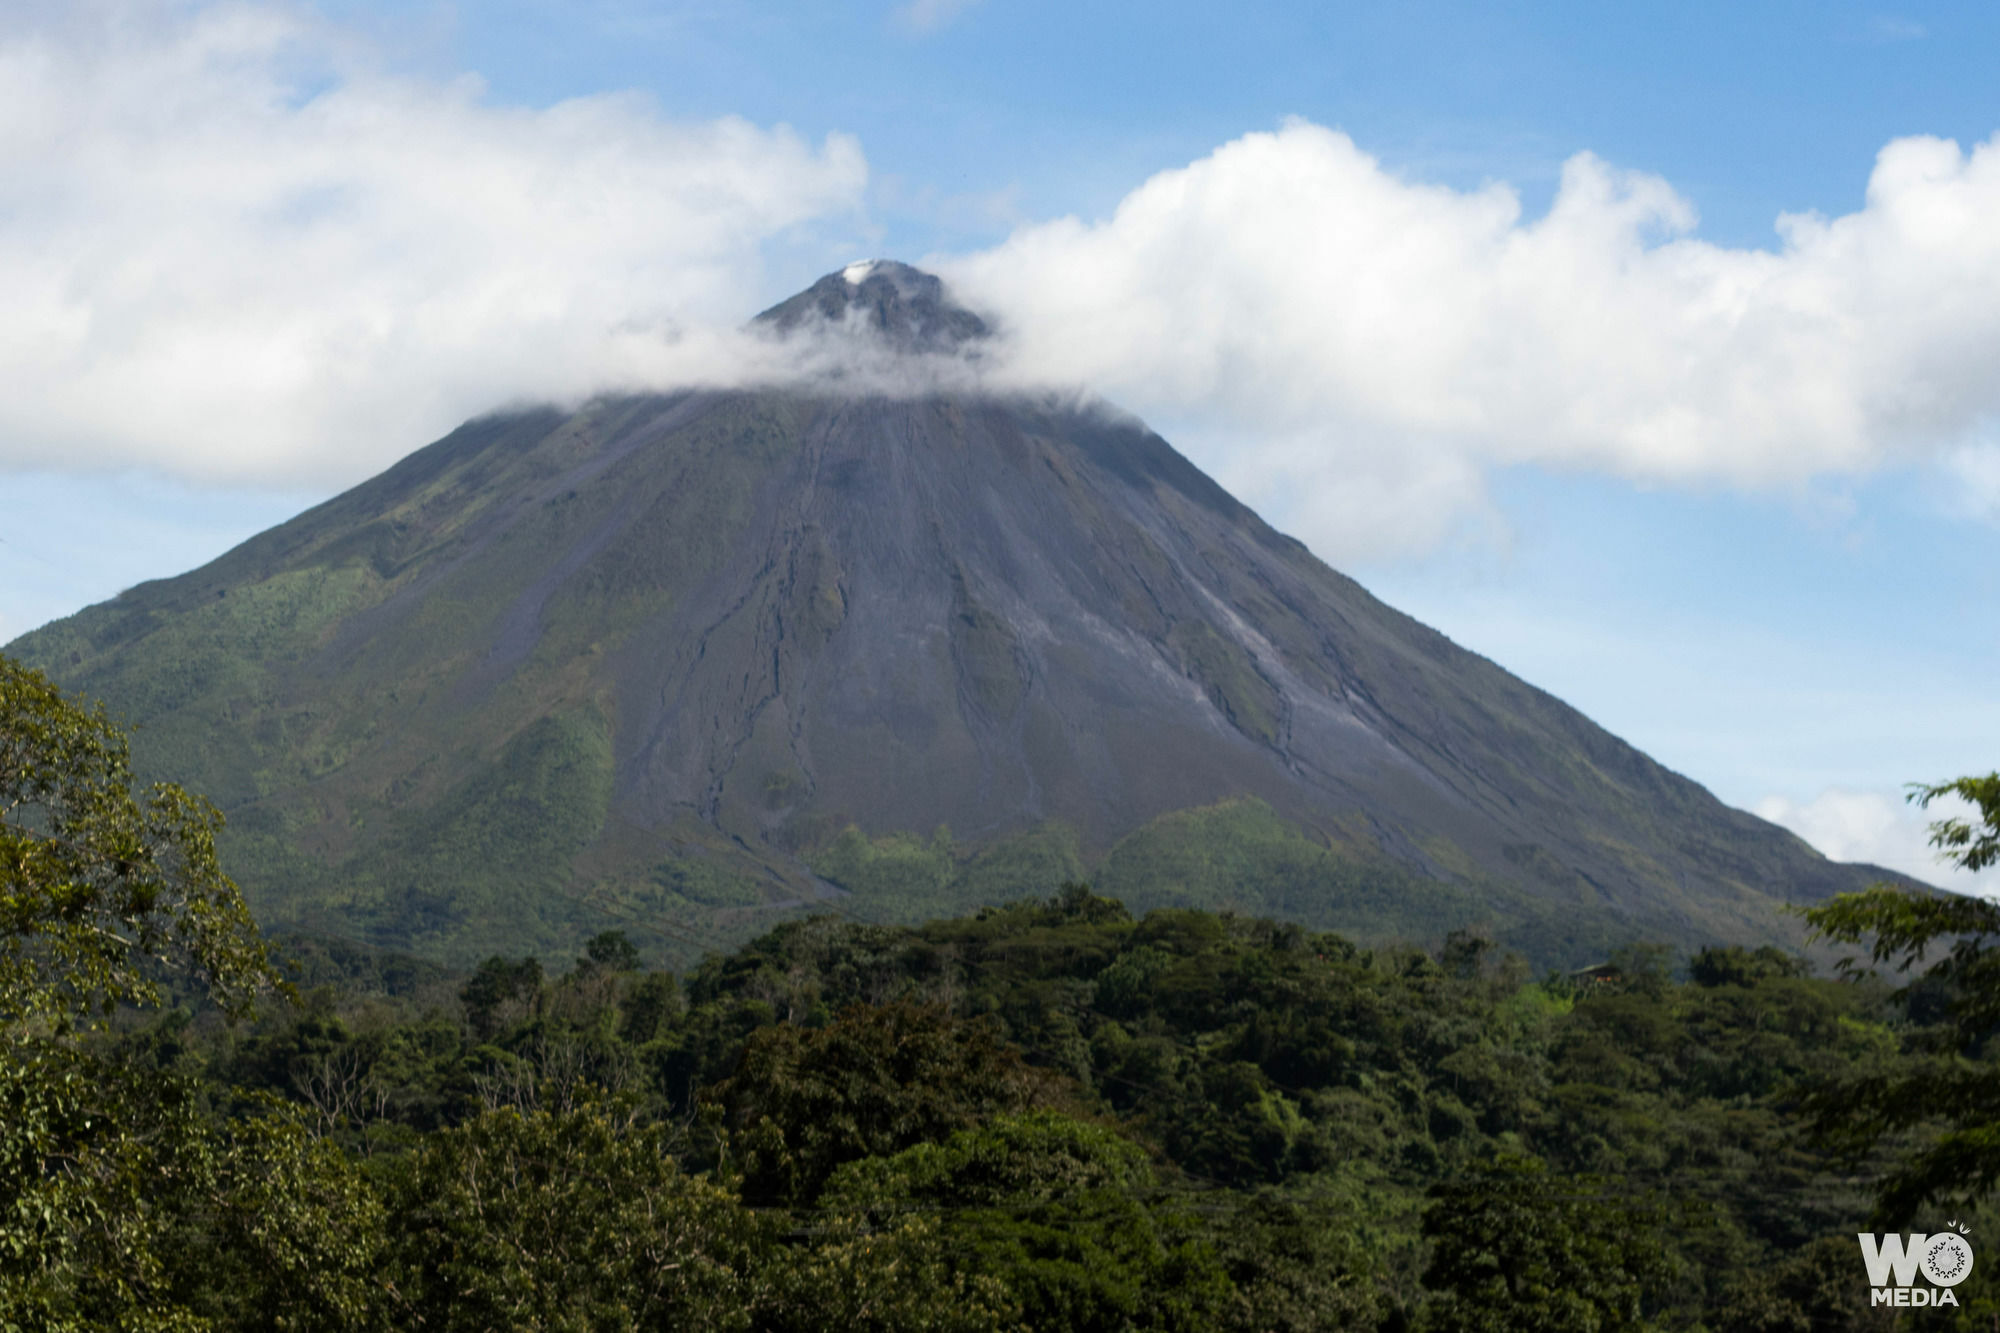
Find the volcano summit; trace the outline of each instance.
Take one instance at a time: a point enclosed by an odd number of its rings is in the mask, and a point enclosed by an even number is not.
[[[20,639],[8,649],[137,724],[140,764],[211,795],[231,819],[225,857],[266,923],[304,924],[462,961],[498,949],[568,949],[581,934],[617,924],[688,949],[726,940],[803,901],[876,916],[938,912],[1087,875],[1135,906],[1226,903],[1334,928],[1424,936],[1482,921],[1541,960],[1575,959],[1614,938],[1764,941],[1786,932],[1779,907],[1861,885],[1884,872],[1829,863],[1788,832],[1724,805],[1559,702],[1385,605],[1259,519],[1137,421],[1100,404],[962,390],[883,395],[831,382],[621,397],[479,418],[361,485],[187,574],[143,585]],[[991,334],[929,274],[880,260],[830,275],[757,319],[769,339],[843,340],[877,358],[977,360]]]

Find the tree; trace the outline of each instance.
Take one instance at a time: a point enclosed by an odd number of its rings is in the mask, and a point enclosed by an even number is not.
[[[1384,1255],[1365,1233],[1348,1201],[1332,1194],[1288,1200],[1278,1193],[1235,1196],[1227,1210],[1210,1213],[1211,1236],[1234,1290],[1233,1311],[1218,1327],[1249,1333],[1332,1333],[1336,1330],[1372,1330],[1397,1327],[1389,1310],[1379,1271]]]
[[[1059,1333],[1136,1328],[1205,1330],[1219,1326],[1233,1294],[1222,1264],[1193,1217],[1161,1197],[1146,1151],[1112,1129],[1049,1111],[996,1116],[984,1126],[960,1131],[941,1143],[922,1143],[891,1156],[851,1162],[835,1173],[821,1201],[822,1208],[855,1229],[880,1228],[887,1234],[911,1218],[934,1217],[957,1271],[996,1281],[1018,1302],[1025,1327]]]
[[[482,1038],[489,1037],[503,1025],[503,1018],[519,1018],[532,1008],[541,991],[545,977],[540,961],[531,955],[516,960],[495,954],[482,962],[470,980],[461,988],[460,997],[469,1023]]]
[[[1603,1333],[1640,1329],[1644,1298],[1663,1289],[1673,1273],[1655,1219],[1644,1205],[1626,1202],[1595,1177],[1554,1177],[1537,1159],[1502,1155],[1482,1170],[1434,1186],[1422,1233],[1433,1243],[1433,1256],[1422,1280],[1435,1293],[1425,1311],[1426,1326],[1466,1333]]]
[[[384,1206],[377,1188],[333,1141],[309,1133],[296,1111],[274,1104],[265,1115],[202,1128],[183,1161],[184,1185],[158,1200],[154,1213],[163,1292],[220,1328],[307,1330],[320,1333],[377,1328],[388,1291],[377,1271],[384,1243]],[[147,1190],[161,1194],[157,1177],[140,1182]]]
[[[1978,1198],[2000,1183],[2000,1068],[1986,1048],[2000,1024],[2000,904],[1984,899],[1919,891],[1880,882],[1858,893],[1840,895],[1804,914],[1817,936],[1848,944],[1869,943],[1869,965],[1843,959],[1843,969],[1856,975],[1893,961],[1898,972],[1909,973],[1936,947],[1941,953],[1902,994],[1908,999],[1942,997],[1933,1022],[1911,1038],[1906,1060],[1823,1083],[1807,1101],[1820,1135],[1859,1157],[1895,1136],[1937,1121],[1943,1128],[1887,1174],[1878,1188],[1878,1220],[1891,1223],[1906,1219],[1926,1199],[1945,1195]],[[1949,864],[1975,871],[2000,861],[2000,772],[1911,788],[1911,799],[1925,808],[1948,795],[1973,803],[1978,820],[1954,817],[1932,823],[1930,840]]]
[[[761,1333],[818,1333],[832,1328],[851,1333],[1025,1333],[1018,1304],[998,1280],[963,1269],[938,1217],[910,1214],[881,1227],[838,1212],[814,1215],[810,1244],[780,1247],[767,1255],[764,1270],[771,1283],[751,1323]]]
[[[601,931],[586,943],[584,956],[578,960],[578,968],[593,967],[617,973],[638,971],[642,962],[637,949],[622,930]]]
[[[1697,985],[1708,988],[1724,986],[1753,987],[1766,980],[1811,976],[1811,963],[1773,946],[1765,945],[1752,951],[1739,946],[1711,946],[1699,950],[1690,961],[1688,967],[1689,979]]]
[[[182,970],[225,1010],[238,1015],[280,982],[237,889],[218,867],[214,841],[223,819],[210,802],[168,782],[134,795],[127,740],[99,706],[88,709],[66,698],[40,673],[0,656],[0,1018],[12,1031],[66,1031],[79,1023],[101,1022],[119,1003],[150,1004],[159,1000],[158,966]]]
[[[1968,871],[1977,871],[2000,861],[2000,770],[1984,776],[1967,776],[1939,784],[1919,784],[1912,788],[1911,797],[1923,809],[1945,797],[1956,797],[1973,805],[1980,815],[1978,824],[1966,819],[1950,816],[1931,825],[1931,845],[1938,848],[1948,861]]]
[[[997,1113],[1063,1103],[1070,1095],[1055,1076],[1027,1064],[988,1020],[961,1020],[938,1008],[900,1001],[886,1006],[849,1006],[825,1029],[770,1026],[750,1035],[734,1075],[705,1094],[721,1109],[743,1169],[743,1197],[752,1204],[811,1204],[831,1172],[843,1163],[944,1139]]]
[[[1729,1333],[1888,1333],[1896,1327],[1896,1311],[1870,1305],[1865,1277],[1856,1270],[1854,1237],[1849,1235],[1825,1236],[1746,1273],[1722,1302],[1715,1325]]]
[[[390,1325],[450,1331],[513,1328],[588,1331],[668,1328],[741,1329],[757,1326],[755,1309],[770,1299],[756,1271],[772,1244],[773,1224],[742,1207],[729,1189],[680,1172],[671,1153],[673,1132],[666,1125],[636,1126],[617,1102],[596,1102],[565,1113],[501,1110],[427,1136],[399,1169],[391,1190]]]
[[[281,985],[239,893],[217,864],[214,839],[222,818],[210,803],[166,782],[134,795],[127,740],[103,711],[70,701],[40,673],[0,656],[0,1202],[0,1326],[67,1328],[188,1325],[194,1316],[176,1293],[167,1232],[174,1206],[226,1176],[188,1084],[165,1073],[111,1062],[80,1037],[105,1026],[119,1005],[156,1005],[163,975],[179,972],[230,1015],[246,1013],[255,997]]]

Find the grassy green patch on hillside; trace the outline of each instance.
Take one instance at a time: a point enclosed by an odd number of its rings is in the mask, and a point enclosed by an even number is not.
[[[808,860],[814,872],[855,895],[855,907],[871,917],[908,921],[1047,893],[1084,872],[1073,832],[1059,825],[1043,825],[977,849],[956,844],[947,828],[939,827],[928,839],[900,833],[871,838],[851,826],[828,849]]]
[[[1312,839],[1257,798],[1244,798],[1159,817],[1115,844],[1095,871],[1093,880],[1105,893],[1142,908],[1171,906],[1278,916],[1320,928],[1336,928],[1359,937],[1432,939],[1490,916],[1490,909],[1465,889],[1425,878],[1379,858],[1366,858]]]
[[[642,900],[654,910],[671,911],[676,905],[707,909],[753,906],[765,900],[756,880],[727,864],[705,857],[674,857],[661,861],[650,874],[651,886],[658,893],[642,895]]]
[[[612,788],[612,754],[607,721],[595,707],[587,707],[540,720],[509,741],[494,764],[445,796],[435,807],[396,812],[389,831],[344,875],[342,898],[368,936],[430,956],[462,961],[495,950],[548,946],[572,933],[563,927],[582,913],[567,882],[568,865],[604,824]]]
[[[1317,841],[1253,797],[1161,816],[1118,842],[1094,868],[1082,859],[1073,834],[1061,825],[1047,824],[982,847],[959,844],[944,827],[927,837],[897,832],[871,837],[852,826],[809,862],[815,872],[854,895],[853,910],[874,920],[914,921],[1047,894],[1065,882],[1089,878],[1105,892],[1142,910],[1171,907],[1278,916],[1317,928],[1336,928],[1366,939],[1440,939],[1451,930],[1494,919],[1494,908],[1468,889],[1428,879],[1377,857],[1366,857]]]

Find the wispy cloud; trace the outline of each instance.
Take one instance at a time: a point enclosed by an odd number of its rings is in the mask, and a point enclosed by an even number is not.
[[[1929,823],[1949,817],[1977,817],[1976,808],[1957,800],[1936,802],[1925,812],[1886,792],[1829,789],[1804,802],[1771,796],[1755,805],[1754,814],[1790,829],[1833,860],[1875,864],[1957,892],[2000,897],[2000,875],[1989,869],[1975,874],[1949,867],[1929,843]]]
[[[1873,40],[1884,43],[1897,43],[1921,40],[1929,36],[1929,31],[1925,24],[1900,16],[1882,15],[1874,18],[1869,25],[1869,31]]]
[[[871,204],[885,214],[919,218],[962,232],[1001,233],[1032,221],[1022,209],[1022,189],[1016,182],[995,189],[965,192],[946,192],[927,182],[916,182],[900,175],[876,174],[871,181]]]
[[[1942,475],[1946,488],[1945,505],[1947,509],[1961,515],[2000,523],[2000,443],[1987,439],[1963,444],[1949,451],[1943,459]]]
[[[931,32],[946,26],[977,5],[981,0],[914,0],[896,11],[897,22],[915,32]]]

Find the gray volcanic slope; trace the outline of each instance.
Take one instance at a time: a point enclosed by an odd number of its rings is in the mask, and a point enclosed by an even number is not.
[[[749,918],[718,909],[830,893],[828,850],[849,825],[874,836],[950,827],[959,860],[1058,825],[1082,865],[1153,831],[1185,863],[1189,827],[1159,818],[1221,802],[1287,823],[1332,866],[1372,868],[1376,895],[1435,879],[1511,921],[1583,914],[1669,938],[1763,939],[1783,930],[1776,907],[1861,885],[1882,872],[1827,862],[1788,832],[1724,805],[1554,699],[1376,600],[1238,503],[1140,423],[1106,408],[944,392],[916,398],[709,390],[477,419],[381,475],[189,574],[138,587],[9,646],[139,725],[141,763],[212,794],[231,816],[233,863],[260,911],[458,958],[501,945],[556,949],[592,925],[650,921],[679,941],[711,941]],[[815,324],[916,357],[976,344],[986,328],[923,273],[879,263],[858,284],[836,274],[763,317],[779,333]],[[1279,910],[1339,925],[1333,882],[1295,885]],[[1431,899],[1413,888],[1398,928],[1422,931]]]

